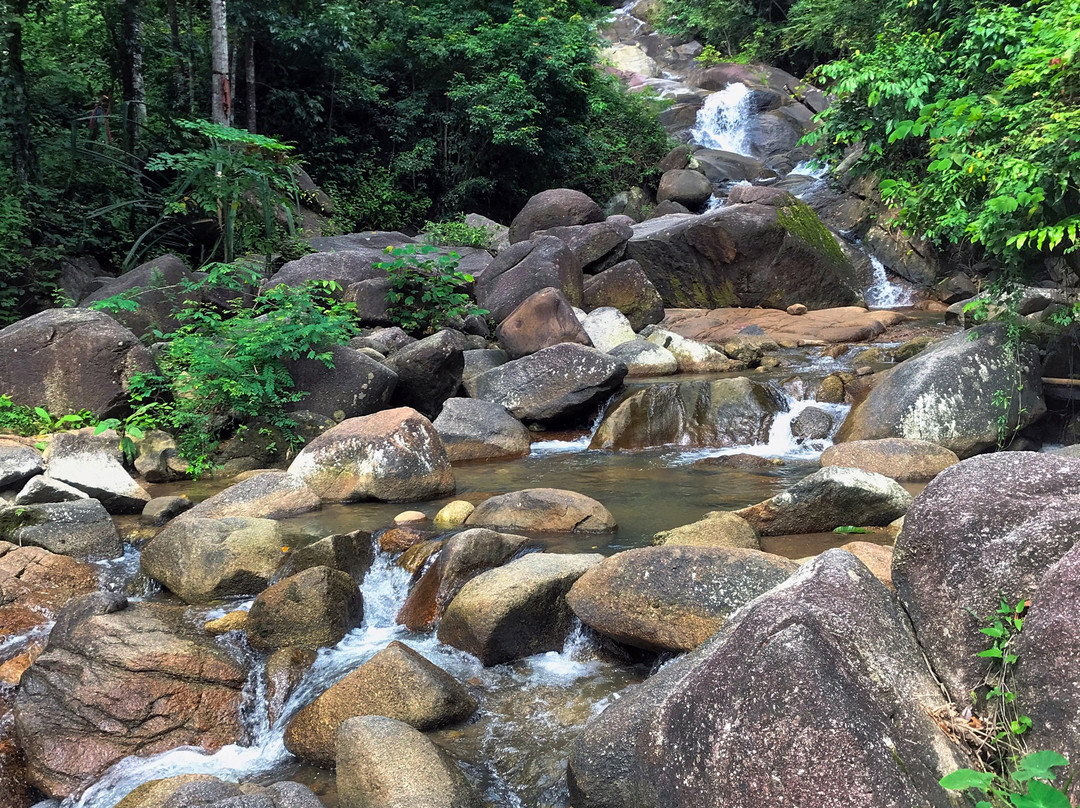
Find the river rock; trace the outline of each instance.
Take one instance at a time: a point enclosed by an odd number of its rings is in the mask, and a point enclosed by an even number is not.
[[[512,221],[509,230],[509,241],[513,245],[531,238],[535,232],[552,228],[587,224],[604,221],[603,209],[583,192],[569,189],[552,189],[534,195]]]
[[[159,581],[172,592],[189,604],[204,603],[228,596],[253,595],[264,590],[285,559],[284,549],[289,543],[285,529],[277,521],[244,517],[202,518],[188,515],[172,522],[144,546],[141,557],[141,569],[149,576]]]
[[[474,289],[477,302],[481,308],[487,309],[495,322],[501,322],[534,293],[550,287],[562,291],[572,305],[580,305],[583,299],[583,276],[580,261],[561,239],[550,236],[539,236],[533,239],[516,244],[501,252],[498,256],[475,281]]]
[[[786,580],[799,566],[794,562],[756,550],[669,545],[634,549],[615,554],[589,570],[573,585],[566,599],[579,620],[597,631],[622,643],[647,650],[683,652],[696,648],[724,625],[734,611],[754,598]]]
[[[41,454],[34,448],[17,441],[0,439],[0,489],[20,486],[31,478],[43,473],[44,469]]]
[[[592,438],[590,449],[636,450],[675,444],[695,448],[715,448],[757,444],[767,442],[772,423],[781,406],[765,387],[744,377],[724,379],[650,385],[631,394],[610,408]]]
[[[397,621],[413,632],[429,630],[441,616],[450,602],[467,582],[481,573],[504,564],[525,547],[529,540],[521,536],[500,533],[482,528],[473,528],[454,535],[444,543],[435,562],[426,571],[410,592],[397,617]]]
[[[178,516],[190,510],[195,505],[185,496],[168,495],[170,496],[155,497],[145,506],[140,517],[140,523],[158,527],[163,526]]]
[[[70,502],[89,498],[88,494],[70,485],[43,474],[29,479],[16,496],[14,500],[14,505],[21,505],[38,504],[54,502]]]
[[[893,595],[850,553],[832,549],[807,565],[786,584],[750,603],[705,645],[670,664],[639,686],[627,689],[588,725],[573,743],[568,766],[569,796],[574,808],[753,808],[788,805],[804,808],[880,808],[885,805],[955,808],[957,800],[938,786],[939,778],[971,763],[967,755],[940,730],[932,714],[948,708]]]
[[[197,504],[188,514],[188,518],[219,519],[229,517],[239,517],[280,520],[321,509],[321,498],[301,478],[286,472],[268,471],[246,479]]]
[[[223,783],[212,775],[198,774],[185,774],[173,777],[151,780],[138,786],[126,795],[114,808],[159,808],[187,783]]]
[[[785,491],[770,499],[736,512],[753,526],[761,536],[769,536],[830,531],[839,526],[883,526],[904,515],[912,503],[912,496],[894,480],[882,475],[857,469],[830,466],[812,474]]]
[[[510,358],[517,359],[559,343],[568,342],[584,345],[593,345],[588,334],[573,312],[573,307],[561,290],[549,287],[532,294],[501,322],[496,331],[496,338]]]
[[[644,339],[637,338],[623,343],[610,350],[610,355],[625,364],[628,370],[627,377],[642,377],[671,375],[678,372],[678,361],[670,351]]]
[[[52,552],[71,556],[83,561],[97,561],[120,557],[123,553],[123,544],[111,517],[97,499],[82,499],[75,501],[16,506],[0,509],[0,538],[16,544],[41,547]]]
[[[451,462],[520,457],[528,454],[531,446],[531,436],[526,427],[516,419],[501,405],[472,398],[453,398],[446,401],[443,410],[433,423],[441,438]]]
[[[585,307],[590,310],[603,307],[614,307],[627,317],[635,332],[650,324],[658,323],[664,318],[664,305],[659,293],[636,261],[628,260],[619,263],[604,271],[585,279],[583,293]]]
[[[7,542],[0,542],[0,648],[13,639],[49,622],[61,608],[74,598],[97,590],[99,576],[96,567],[65,555],[55,554],[38,547],[17,545]]]
[[[364,716],[350,719],[342,724],[336,736],[337,780],[338,797],[341,808],[482,808],[485,803],[450,756],[420,732],[403,722],[380,716]]]
[[[411,407],[430,419],[438,415],[445,400],[454,395],[460,386],[464,369],[463,344],[461,334],[443,329],[435,334],[401,348],[386,360],[386,365],[397,374],[398,379],[392,402],[398,407]]]
[[[112,593],[94,593],[73,601],[58,616],[45,652],[24,675],[15,705],[16,731],[27,758],[29,781],[52,797],[65,797],[76,792],[112,764],[129,755],[150,755],[189,744],[213,751],[228,743],[243,743],[247,737],[241,713],[247,671],[208,637],[185,623],[183,608],[143,602],[126,608],[126,599]]]
[[[810,440],[822,440],[828,438],[834,426],[834,421],[832,415],[824,410],[814,407],[808,407],[791,420],[791,434],[800,443]]]
[[[855,405],[837,434],[836,442],[888,438],[904,438],[928,441],[950,449],[963,459],[997,445],[1000,417],[1005,413],[1008,433],[1026,426],[1046,413],[1037,352],[1026,344],[1020,347],[1018,365],[1011,356],[1003,326],[991,324],[957,334],[931,346],[918,355],[881,374],[870,393]],[[1007,414],[993,402],[999,389],[1011,394],[1011,404]]]
[[[112,429],[96,435],[94,428],[88,427],[77,431],[58,433],[52,437],[43,457],[50,477],[80,489],[101,502],[111,514],[139,513],[151,497],[128,473],[121,462],[120,438]]]
[[[860,469],[886,475],[901,481],[929,481],[946,469],[958,463],[959,459],[954,452],[936,444],[925,441],[899,438],[884,438],[886,439],[853,441],[832,446],[826,449],[820,457],[821,466],[840,466]]]
[[[122,416],[131,411],[126,388],[135,374],[157,372],[150,352],[138,341],[137,336],[103,312],[68,308],[43,311],[0,330],[0,389],[10,396],[15,404],[43,407],[55,416],[87,410],[98,418]]]
[[[452,494],[456,488],[448,457],[437,432],[427,418],[411,408],[399,408],[345,421],[311,441],[297,456],[288,471],[310,486],[324,502],[349,502],[367,499],[376,499],[395,502],[422,501]]]
[[[637,337],[628,319],[623,314],[613,307],[601,307],[590,312],[585,319],[582,324],[590,339],[593,346],[602,351],[609,352],[621,344],[635,340]]]
[[[469,527],[485,527],[497,530],[515,530],[527,532],[598,533],[614,532],[617,528],[614,518],[604,506],[594,499],[572,491],[549,488],[533,488],[491,497],[478,505],[466,521]]]
[[[592,411],[620,386],[628,370],[623,363],[593,348],[567,343],[562,343],[487,371],[474,379],[475,397],[502,405],[518,420],[556,424],[566,422]]]
[[[1038,598],[1040,580],[1045,572],[1080,540],[1080,494],[1073,483],[1080,474],[1080,460],[1027,452],[1010,452],[973,457],[945,470],[926,486],[907,513],[894,552],[892,578],[928,659],[956,703],[966,703],[983,682],[987,663],[976,655],[988,646],[987,637],[978,631],[985,626],[984,618],[994,613],[1003,598],[1011,605],[1024,598]]]
[[[373,560],[374,552],[371,533],[362,529],[343,534],[332,534],[305,546],[294,548],[282,572],[291,575],[313,567],[325,566],[348,573],[355,581],[362,581],[370,568]]]
[[[307,393],[301,400],[292,405],[289,409],[310,411],[338,420],[366,415],[388,406],[398,384],[398,377],[395,370],[348,346],[333,346],[330,350],[332,366],[319,359],[302,358],[284,363],[295,383],[296,389]]]
[[[672,169],[664,173],[661,177],[657,193],[657,202],[673,201],[681,204],[691,210],[698,210],[706,203],[713,193],[712,185],[702,172],[689,169]]]
[[[315,650],[287,647],[272,652],[267,659],[265,671],[266,687],[266,700],[269,725],[274,728],[282,717],[291,697],[318,656]]]
[[[592,273],[601,271],[613,265],[621,259],[624,246],[632,234],[632,222],[624,222],[617,219],[609,218],[603,221],[589,224],[550,228],[546,230],[538,231],[534,236],[550,235],[561,239],[577,257],[585,272]]]
[[[433,523],[436,528],[443,530],[449,530],[463,526],[469,515],[475,510],[475,506],[470,502],[463,500],[456,500],[449,503],[440,509],[433,519]]]
[[[185,306],[185,301],[191,298],[191,292],[184,288],[184,284],[194,282],[195,278],[181,260],[173,254],[166,254],[129,270],[119,277],[109,280],[78,303],[80,308],[87,308],[106,299],[121,295],[137,304],[133,310],[118,310],[112,316],[120,323],[138,336],[149,336],[157,329],[166,334],[176,331],[180,324],[175,318],[175,313]]]
[[[286,647],[309,649],[335,645],[351,630],[362,624],[364,611],[362,596],[354,580],[347,573],[324,566],[310,568],[287,578],[261,592],[256,598],[248,614],[246,628],[249,645],[257,649],[274,649]]]
[[[745,519],[731,512],[712,512],[696,522],[659,532],[653,537],[653,543],[659,545],[674,545],[696,547],[740,548],[759,550],[760,544],[757,532]]]
[[[676,357],[679,373],[701,373],[726,372],[742,369],[742,365],[717,349],[699,342],[685,338],[664,329],[651,327],[641,332],[643,336],[651,342],[669,351]]]
[[[133,464],[137,472],[149,483],[163,483],[183,479],[188,476],[189,463],[181,457],[175,440],[169,433],[159,430],[147,430],[142,439],[135,442],[139,452]]]
[[[892,547],[865,541],[853,541],[843,545],[839,548],[851,553],[861,560],[874,576],[890,589],[895,589],[892,582],[891,571],[893,552]]]
[[[298,783],[286,781],[263,787],[248,783],[241,785],[206,775],[181,775],[176,777],[146,783],[134,790],[118,804],[116,808],[213,808],[320,808],[323,804],[309,788]]]
[[[437,633],[439,641],[475,655],[487,667],[535,654],[561,650],[573,626],[574,615],[564,597],[576,580],[604,558],[598,554],[569,554],[533,553],[477,576],[464,585],[446,609]]]
[[[420,730],[429,730],[466,720],[477,708],[477,703],[452,676],[404,644],[394,642],[347,675],[298,712],[289,723],[284,738],[286,747],[294,754],[308,761],[323,765],[334,763],[335,734],[343,722],[356,716],[377,715],[400,720]]]

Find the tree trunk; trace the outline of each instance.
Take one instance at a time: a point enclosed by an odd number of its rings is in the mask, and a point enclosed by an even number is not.
[[[256,133],[257,117],[256,77],[254,47],[254,36],[248,31],[245,35],[245,77],[247,128],[250,133]]]
[[[122,86],[125,105],[124,116],[126,146],[128,151],[135,154],[138,150],[141,131],[146,119],[146,104],[143,71],[143,49],[141,35],[141,0],[124,0],[121,6],[121,44]]]
[[[166,7],[170,38],[170,46],[174,63],[174,68],[172,72],[172,85],[170,95],[170,106],[173,111],[179,111],[184,109],[185,69],[185,60],[181,50],[179,19],[177,5],[177,0],[167,0]]]
[[[227,126],[231,125],[232,115],[232,95],[229,77],[229,48],[227,26],[226,0],[210,0],[211,65],[212,71],[211,104],[211,118],[214,123]]]
[[[26,185],[37,178],[37,160],[30,134],[30,116],[25,67],[23,60],[23,42],[22,19],[28,14],[28,0],[15,0],[11,7],[6,26],[7,109],[12,143],[12,166],[17,180]]]

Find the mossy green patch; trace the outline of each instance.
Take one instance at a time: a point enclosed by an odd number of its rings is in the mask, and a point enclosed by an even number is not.
[[[778,209],[778,221],[783,228],[800,239],[839,267],[847,267],[851,264],[833,236],[822,223],[813,209],[801,201],[796,200]]]

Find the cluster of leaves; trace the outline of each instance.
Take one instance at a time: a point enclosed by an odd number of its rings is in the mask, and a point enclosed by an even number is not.
[[[491,246],[492,234],[491,230],[482,226],[472,226],[466,223],[464,214],[438,222],[429,222],[424,225],[422,232],[427,243],[437,246],[452,246],[471,247],[485,249]]]
[[[41,406],[28,406],[15,404],[10,395],[0,395],[0,432],[11,433],[26,437],[31,437],[64,430],[77,429],[98,423],[91,412],[85,410],[61,416],[54,416]]]
[[[996,613],[987,619],[988,625],[979,630],[993,641],[988,648],[979,653],[979,657],[992,660],[987,679],[988,691],[985,697],[994,710],[996,731],[994,741],[1000,743],[1023,735],[1033,725],[1029,716],[1015,712],[1016,693],[1010,688],[1010,675],[1019,658],[1015,652],[1016,642],[1022,629],[1027,602],[1022,600],[1013,605],[1002,599]]]
[[[387,272],[390,288],[387,294],[388,311],[393,321],[410,334],[421,335],[432,333],[449,321],[475,315],[482,316],[489,312],[474,305],[468,291],[474,277],[458,270],[460,258],[456,253],[440,253],[436,247],[429,245],[408,245],[403,247],[389,248],[388,253],[393,260],[375,264]]]
[[[962,769],[952,773],[941,779],[941,785],[950,791],[972,791],[977,795],[990,797],[976,800],[976,808],[1073,808],[1067,795],[1068,783],[1057,785],[1057,768],[1068,766],[1069,761],[1056,752],[1044,750],[1027,754],[1018,760],[1015,768],[1006,777],[995,773]]]

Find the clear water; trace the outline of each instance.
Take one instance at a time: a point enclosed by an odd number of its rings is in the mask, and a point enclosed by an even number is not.
[[[730,83],[723,89],[708,96],[698,113],[695,127],[690,131],[693,142],[706,148],[727,151],[746,156],[752,156],[749,152],[747,123],[752,114],[752,91],[744,83]]]

